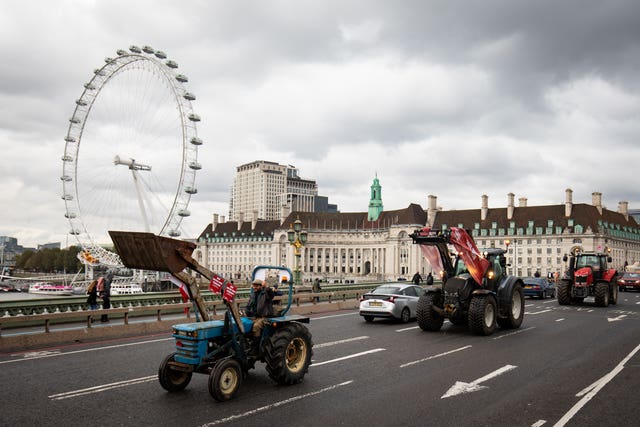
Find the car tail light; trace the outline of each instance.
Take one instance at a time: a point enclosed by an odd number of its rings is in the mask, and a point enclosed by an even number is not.
[[[540,290],[540,286],[538,285],[534,285],[533,288],[535,290]]]
[[[360,302],[364,301],[365,299],[365,297],[364,296],[360,296],[359,301]]]
[[[395,297],[392,296],[388,298],[388,300],[390,303],[394,303],[395,301]]]

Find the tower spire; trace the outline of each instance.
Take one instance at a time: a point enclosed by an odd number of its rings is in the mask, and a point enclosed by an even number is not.
[[[375,177],[371,186],[371,191],[369,204],[368,211],[368,221],[376,221],[379,217],[383,210],[383,206],[381,192],[381,186],[378,179],[376,171]]]

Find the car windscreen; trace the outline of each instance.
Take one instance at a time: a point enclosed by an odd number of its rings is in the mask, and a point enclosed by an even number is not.
[[[379,287],[375,289],[370,293],[374,294],[398,294],[400,289],[399,287],[387,286],[383,286],[385,287]]]
[[[640,277],[640,273],[624,273],[623,276],[625,278],[635,279],[639,279]]]
[[[544,279],[538,278],[526,278],[522,281],[526,284],[542,284],[544,283]]]

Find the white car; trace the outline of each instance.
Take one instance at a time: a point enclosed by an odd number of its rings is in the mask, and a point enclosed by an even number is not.
[[[383,318],[391,318],[399,320],[405,323],[416,317],[416,307],[420,296],[424,295],[425,291],[422,287],[411,284],[390,283],[379,286],[370,292],[363,295],[360,299],[359,314],[364,317],[365,321],[372,322],[376,317]]]

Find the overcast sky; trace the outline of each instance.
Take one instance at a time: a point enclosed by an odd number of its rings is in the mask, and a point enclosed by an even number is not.
[[[637,177],[640,149],[640,2],[634,0],[472,1],[228,1],[0,0],[0,118],[1,182],[0,235],[15,236],[24,247],[50,242],[67,243],[68,229],[60,179],[68,120],[87,81],[117,49],[148,45],[165,52],[189,78],[187,89],[197,95],[193,110],[202,117],[197,133],[205,142],[198,155],[203,168],[196,176],[198,191],[188,206],[193,215],[183,222],[184,233],[196,236],[211,222],[212,213],[228,215],[229,192],[236,166],[259,159],[298,166],[302,177],[317,180],[319,191],[344,212],[366,212],[373,178],[379,176],[385,210],[405,208],[412,202],[427,207],[427,195],[434,194],[443,209],[480,208],[482,194],[489,195],[489,207],[505,207],[508,193],[527,198],[529,206],[564,203],[565,188],[573,188],[573,203],[591,203],[591,192],[601,191],[605,206],[616,211],[618,202],[626,199],[630,208],[640,208],[640,189]],[[82,140],[79,160],[93,148]]]

